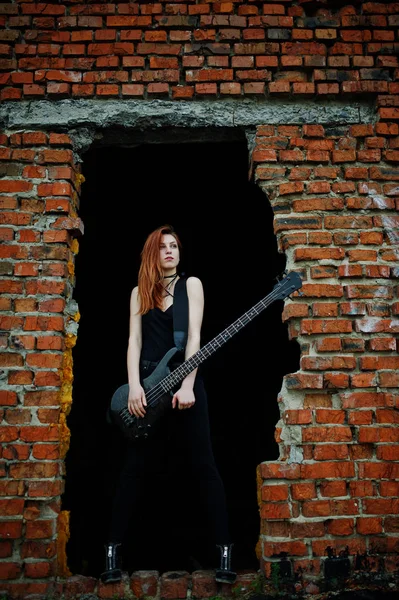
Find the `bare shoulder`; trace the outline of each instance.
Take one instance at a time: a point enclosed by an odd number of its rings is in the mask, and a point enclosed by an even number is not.
[[[139,308],[140,302],[138,291],[138,287],[137,286],[132,289],[130,300],[131,308],[136,310]]]
[[[203,286],[201,280],[197,277],[191,276],[187,278],[187,288],[188,292],[198,293],[203,291]]]
[[[190,305],[199,307],[203,307],[204,301],[204,292],[201,280],[196,277],[189,277],[187,280],[187,295],[189,299]]]

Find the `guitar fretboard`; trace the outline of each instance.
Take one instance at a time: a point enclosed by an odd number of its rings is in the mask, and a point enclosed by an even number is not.
[[[162,380],[159,384],[165,392],[170,391],[177,384],[221,347],[263,310],[268,306],[262,301],[238,319],[199,350]]]
[[[150,395],[156,397],[160,391],[167,392],[172,390],[177,384],[221,347],[237,333],[257,316],[273,302],[278,299],[283,299],[301,287],[301,279],[297,273],[290,273],[286,278],[276,285],[272,292],[254,306],[209,342],[201,348],[183,363],[164,378],[151,390]]]

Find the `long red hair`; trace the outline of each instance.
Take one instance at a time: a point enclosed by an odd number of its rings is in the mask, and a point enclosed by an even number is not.
[[[163,272],[160,263],[160,248],[162,236],[166,234],[172,235],[175,239],[180,251],[181,247],[181,242],[171,225],[163,225],[152,232],[147,238],[144,244],[141,254],[141,263],[138,275],[138,291],[140,302],[140,315],[146,314],[151,309],[156,307],[162,309],[164,288],[162,284]]]

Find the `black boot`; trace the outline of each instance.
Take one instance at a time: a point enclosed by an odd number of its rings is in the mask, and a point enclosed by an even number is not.
[[[103,583],[112,583],[121,581],[122,577],[122,572],[120,566],[120,549],[121,543],[109,543],[105,545],[106,557],[106,570],[101,574],[100,578]]]
[[[228,545],[219,545],[217,546],[220,550],[221,557],[220,568],[216,569],[215,578],[216,582],[232,584],[235,582],[237,575],[231,568],[231,558],[233,543]]]

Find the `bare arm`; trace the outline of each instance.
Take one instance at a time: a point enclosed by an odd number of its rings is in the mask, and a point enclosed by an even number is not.
[[[201,337],[201,328],[203,319],[204,305],[204,296],[202,283],[197,277],[190,277],[187,281],[187,291],[189,303],[189,313],[188,336],[186,347],[185,356],[186,360],[200,349]],[[181,388],[193,388],[197,370],[195,369],[183,380]]]
[[[142,343],[141,315],[139,313],[140,304],[139,302],[138,289],[136,286],[131,293],[130,309],[129,338],[127,356],[127,363],[129,390],[128,407],[130,413],[136,416],[144,416],[145,413],[144,406],[146,406],[145,394],[140,382],[139,366]]]
[[[186,347],[185,356],[186,360],[200,349],[201,337],[201,329],[203,317],[204,305],[204,296],[202,283],[197,277],[190,277],[187,281],[187,292],[189,303],[189,313],[188,336]],[[189,408],[195,404],[195,397],[193,391],[197,369],[193,369],[185,378],[182,382],[180,388],[175,394],[172,401],[173,408],[177,407],[181,409]]]

